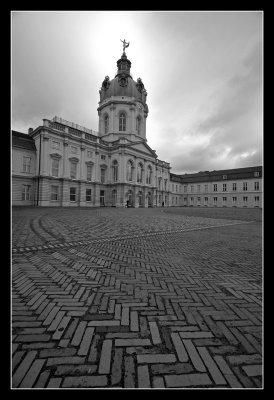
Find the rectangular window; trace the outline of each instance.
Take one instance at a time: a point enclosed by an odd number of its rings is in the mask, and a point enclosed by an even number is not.
[[[101,160],[105,160],[106,158],[106,156],[105,155],[101,155]]]
[[[200,206],[201,198],[199,196],[197,199],[197,206]]]
[[[233,189],[232,187],[233,191],[237,191],[237,183],[233,183]]]
[[[174,184],[172,184],[172,193],[174,190]]]
[[[23,156],[23,172],[25,172],[30,173],[31,165],[31,157],[25,156]]]
[[[223,197],[223,206],[226,206],[227,204],[227,197]]]
[[[213,198],[214,206],[217,206],[217,197],[215,197]]]
[[[204,189],[205,187],[205,191],[207,194],[208,190],[208,184],[205,184]]]
[[[58,188],[58,186],[51,186],[51,200],[53,201],[57,201],[58,199],[58,193],[59,195],[58,191],[59,193]]]
[[[223,191],[224,193],[227,189],[227,184],[223,184]]]
[[[71,146],[71,153],[73,154],[77,154],[78,150],[77,147],[73,146]]]
[[[60,142],[56,141],[52,141],[52,148],[58,150],[60,149]]]
[[[257,191],[259,190],[259,182],[254,182],[254,190]]]
[[[190,205],[193,206],[194,200],[194,198],[192,196],[190,199]]]
[[[92,158],[92,151],[87,150],[89,151],[87,151],[87,156],[88,158]]]
[[[158,187],[160,190],[161,186],[161,178],[158,178]],[[140,180],[140,182],[141,182],[141,181]]]
[[[184,193],[187,193],[187,186],[185,184],[184,189]]]
[[[200,192],[200,185],[197,185],[197,191]]]
[[[176,206],[178,202],[178,198],[176,196]]]
[[[187,205],[187,197],[184,197],[184,204]]]
[[[59,173],[59,160],[57,159],[53,159],[52,162],[52,176],[57,177],[58,177]]]
[[[247,182],[243,182],[243,191],[247,191]]]
[[[249,197],[244,196],[243,199],[244,207],[246,207],[247,206],[248,198]]]
[[[76,179],[77,173],[77,163],[73,162],[71,162],[70,169],[70,178],[72,179]]]
[[[213,191],[216,192],[217,190],[217,184],[213,184]]]
[[[237,203],[237,197],[232,197],[232,205],[235,207]]]
[[[207,206],[208,204],[208,197],[205,197],[204,200],[204,205]]]
[[[164,185],[164,189],[166,192],[167,186],[167,180],[165,178]]]
[[[101,183],[105,183],[105,168],[101,168]]]
[[[29,185],[23,185],[22,192],[22,200],[25,201],[30,200],[30,190],[31,186]]]
[[[255,196],[254,198],[255,202],[254,205],[255,207],[259,207],[259,196]]]
[[[194,185],[191,185],[191,192],[194,192]]]
[[[92,165],[87,164],[87,180],[90,181],[92,180]]]
[[[260,172],[256,171],[254,173],[254,177],[259,177],[260,176]]]
[[[104,190],[100,190],[100,206],[104,206],[105,204],[104,199],[105,193],[104,195]]]
[[[223,180],[227,179],[227,175],[223,175]]]
[[[176,192],[178,192],[178,186],[176,184]]]
[[[74,187],[70,187],[70,200],[71,202],[75,202],[76,200],[76,188]]]
[[[92,193],[90,188],[88,189],[86,189],[86,200],[87,202],[91,202],[91,197]]]

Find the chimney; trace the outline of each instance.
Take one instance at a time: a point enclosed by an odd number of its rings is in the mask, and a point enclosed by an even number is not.
[[[29,128],[28,131],[29,136],[33,131],[33,128]]]

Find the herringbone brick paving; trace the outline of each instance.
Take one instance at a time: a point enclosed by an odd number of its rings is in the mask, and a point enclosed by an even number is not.
[[[225,210],[217,219],[193,214],[185,216],[182,209],[163,210],[157,209],[52,210],[30,208],[13,212],[13,235],[12,352],[12,388],[251,388],[262,388],[262,256],[260,210],[239,210],[225,219]]]

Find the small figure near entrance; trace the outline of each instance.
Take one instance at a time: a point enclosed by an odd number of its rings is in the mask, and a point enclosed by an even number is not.
[[[164,207],[164,200],[162,203],[162,207]]]
[[[129,200],[127,200],[126,204],[126,208],[129,208]]]

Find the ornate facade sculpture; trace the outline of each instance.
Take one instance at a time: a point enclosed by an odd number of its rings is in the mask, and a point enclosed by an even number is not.
[[[102,84],[102,88],[106,90],[109,88],[110,84],[109,76],[105,76],[105,78]]]
[[[142,92],[144,89],[144,85],[140,77],[139,79],[138,77],[137,81],[136,86],[139,92]]]

